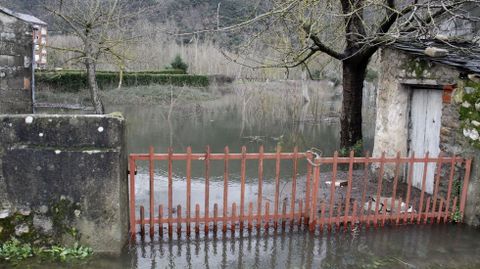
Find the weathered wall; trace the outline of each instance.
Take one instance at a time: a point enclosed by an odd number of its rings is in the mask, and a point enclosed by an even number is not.
[[[410,103],[413,89],[407,84],[428,85],[444,85],[461,83],[460,74],[456,69],[447,66],[421,61],[397,50],[387,48],[382,50],[381,72],[377,100],[377,117],[375,134],[373,156],[380,156],[384,150],[388,156],[394,156],[398,150],[404,157],[409,154]],[[440,150],[450,156],[457,155],[474,159],[472,173],[469,188],[465,219],[467,223],[476,226],[480,225],[480,164],[476,160],[480,155],[480,151],[474,149],[466,140],[462,132],[459,110],[459,104],[453,100],[449,102],[444,102],[442,106],[442,112],[440,136]],[[385,166],[385,173],[387,178],[392,178],[394,173],[394,166]],[[463,167],[456,167],[456,175],[455,180],[463,180]],[[442,176],[449,174],[449,167],[442,167]],[[447,184],[440,184],[440,192],[446,192]]]
[[[410,110],[412,89],[407,83],[416,84],[435,85],[456,84],[459,77],[459,72],[448,67],[420,61],[406,54],[392,49],[386,48],[382,50],[381,59],[388,59],[381,61],[381,73],[379,83],[379,88],[377,98],[377,117],[373,152],[374,156],[380,156],[384,150],[387,156],[394,156],[398,151],[404,156],[409,155],[409,140]],[[444,104],[442,111],[442,128],[440,138],[441,141],[440,146],[441,150],[451,153],[458,153],[449,150],[457,149],[454,130],[459,125],[458,110],[454,109],[454,104]],[[393,167],[387,167],[386,173],[390,178],[393,173]]]
[[[32,109],[31,86],[30,86],[32,74],[31,65],[33,50],[33,39],[31,26],[13,17],[0,12],[0,114],[7,113],[31,113]]]
[[[125,123],[121,115],[0,115],[0,197],[4,214],[11,214],[27,209],[33,216],[33,226],[31,230],[41,230],[49,235],[55,235],[53,240],[71,241],[67,231],[57,231],[62,225],[55,225],[55,220],[61,217],[65,218],[65,226],[77,229],[81,237],[80,242],[91,247],[96,251],[118,253],[126,242],[128,231],[128,193],[126,173],[125,138]],[[63,216],[57,216],[59,204],[64,208]]]

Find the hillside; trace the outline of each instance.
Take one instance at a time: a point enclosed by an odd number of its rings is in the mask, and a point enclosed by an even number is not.
[[[228,25],[245,19],[253,16],[262,10],[262,5],[263,1],[253,0],[245,0],[241,1],[231,0],[159,0],[159,11],[150,15],[145,19],[157,23],[175,22],[176,26],[184,31],[188,31],[209,28],[213,27],[217,25],[217,10],[220,3],[220,8],[218,13],[219,17],[220,26]],[[19,12],[32,14],[48,22],[54,31],[61,31],[61,29],[55,29],[55,25],[51,17],[41,4],[46,0],[0,0],[1,5]],[[68,0],[64,0],[64,3],[68,3]]]

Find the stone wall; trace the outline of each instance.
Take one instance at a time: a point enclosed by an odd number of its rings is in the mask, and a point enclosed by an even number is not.
[[[381,61],[381,70],[377,100],[377,114],[373,155],[380,156],[384,150],[387,156],[394,156],[398,151],[404,156],[409,155],[409,137],[411,97],[413,88],[408,85],[423,85],[430,86],[435,85],[456,84],[459,77],[459,72],[446,66],[433,64],[429,62],[421,61],[397,50],[386,48],[382,50],[381,59],[389,59]],[[440,147],[442,151],[449,153],[458,153],[458,147],[456,139],[457,134],[454,130],[458,130],[459,122],[459,118],[458,111],[455,104],[444,104],[442,110],[442,127],[440,141],[441,139]],[[387,166],[386,173],[390,178],[393,173],[393,168]]]
[[[386,48],[381,51],[381,59],[387,59],[381,61],[381,70],[377,100],[377,115],[373,155],[378,157],[385,151],[388,156],[394,156],[398,150],[403,156],[407,156],[409,152],[410,105],[413,86],[425,85],[429,86],[436,85],[451,85],[461,83],[459,71],[450,67],[420,60],[397,50]],[[452,102],[444,102],[442,106],[442,112],[440,136],[440,150],[449,156],[456,155],[474,159],[466,211],[466,222],[476,226],[480,225],[480,167],[475,160],[480,156],[480,152],[468,144],[462,132],[459,111],[459,105],[452,98]],[[464,166],[456,166],[455,180],[463,181]],[[394,173],[394,166],[385,166],[385,172],[386,178],[392,178]],[[451,167],[445,167],[441,170],[442,178],[447,177]],[[447,184],[440,184],[440,192],[446,192]]]
[[[125,121],[120,115],[0,115],[0,203],[0,221],[11,216],[29,212],[30,222],[13,224],[28,226],[28,230],[47,237],[52,241],[67,243],[77,239],[83,244],[90,246],[97,252],[119,253],[128,239],[128,196],[127,171],[125,149]]]
[[[32,75],[31,64],[33,52],[33,41],[32,30],[30,25],[0,11],[0,114],[7,113],[32,113],[32,98],[31,85]]]

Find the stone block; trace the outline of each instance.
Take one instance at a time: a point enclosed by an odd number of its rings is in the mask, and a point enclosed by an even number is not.
[[[6,197],[11,208],[32,208],[34,224],[47,232],[51,232],[52,223],[48,216],[53,204],[68,200],[74,205],[68,213],[69,221],[81,234],[81,243],[90,246],[97,252],[118,254],[128,240],[128,194],[125,146],[125,123],[123,117],[116,115],[0,115],[0,197]],[[58,240],[65,240],[62,234]],[[53,230],[58,228],[53,225]]]

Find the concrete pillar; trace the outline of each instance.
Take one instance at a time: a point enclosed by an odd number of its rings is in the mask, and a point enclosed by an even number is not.
[[[120,114],[110,115],[0,115],[0,201],[5,214],[12,214],[26,209],[33,213],[32,228],[59,242],[72,242],[71,234],[72,227],[79,231],[80,243],[91,247],[97,252],[118,254],[128,240],[128,203],[127,158],[125,151],[125,121]]]

